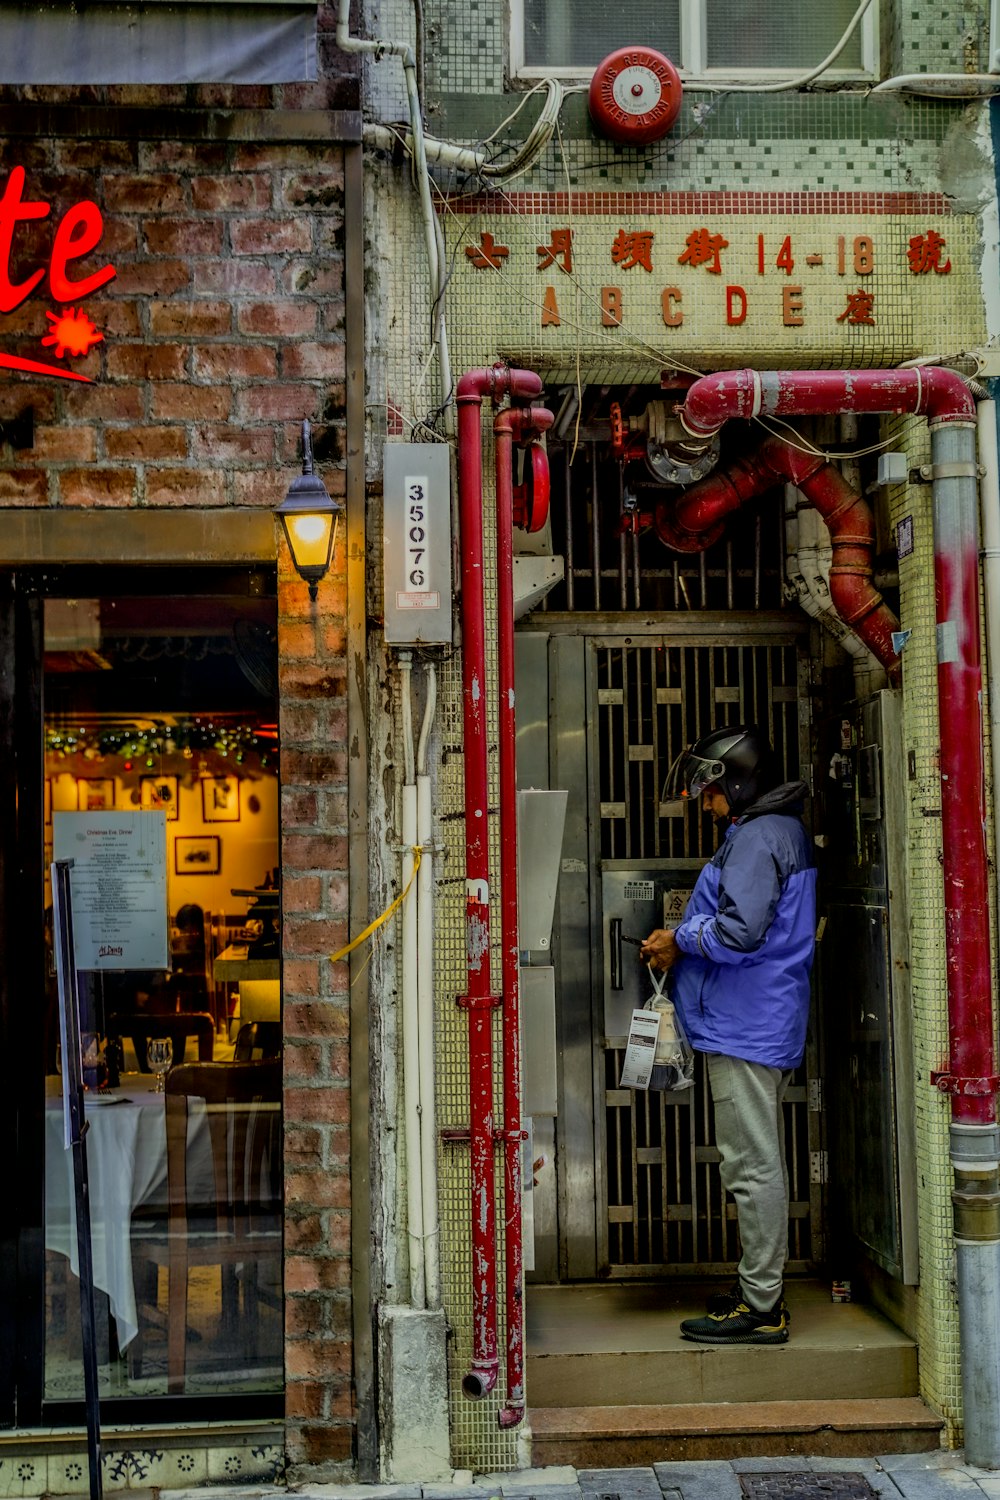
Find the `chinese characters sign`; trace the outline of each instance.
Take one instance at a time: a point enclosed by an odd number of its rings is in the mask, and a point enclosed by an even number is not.
[[[602,328],[642,329],[645,337],[684,343],[680,331],[725,333],[728,329],[754,330],[758,343],[770,337],[779,346],[841,344],[848,338],[895,345],[915,339],[923,308],[949,307],[975,287],[967,224],[954,217],[861,216],[799,213],[740,219],[730,214],[695,218],[668,214],[632,217],[620,215],[498,217],[478,220],[464,242],[465,285],[475,282],[474,303],[481,307],[493,282],[503,303],[506,323],[512,315],[528,330],[578,329],[580,322]],[[520,295],[513,306],[509,292],[512,282]]]

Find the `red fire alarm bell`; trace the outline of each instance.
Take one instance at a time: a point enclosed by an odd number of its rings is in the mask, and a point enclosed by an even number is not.
[[[591,118],[597,131],[613,140],[630,145],[641,145],[661,139],[668,133],[680,110],[682,95],[682,84],[676,68],[664,55],[648,47],[626,47],[611,54],[596,67],[590,86],[588,101]]]

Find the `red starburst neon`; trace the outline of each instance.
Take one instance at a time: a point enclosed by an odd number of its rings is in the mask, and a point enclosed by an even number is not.
[[[62,358],[68,355],[75,357],[86,355],[94,344],[103,340],[104,335],[98,331],[83,309],[64,308],[60,316],[46,311],[46,317],[53,325],[53,329],[41,339],[42,346],[55,345],[55,357]]]

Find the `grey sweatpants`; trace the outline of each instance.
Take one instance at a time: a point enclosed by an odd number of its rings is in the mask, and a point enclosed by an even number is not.
[[[769,1311],[781,1296],[788,1241],[788,1186],[782,1102],[793,1073],[721,1055],[705,1055],[713,1101],[717,1143],[721,1156],[721,1180],[735,1200],[742,1248],[739,1277],[746,1301],[757,1312]]]

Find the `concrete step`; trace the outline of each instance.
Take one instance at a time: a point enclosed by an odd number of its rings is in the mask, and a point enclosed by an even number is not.
[[[707,1286],[604,1284],[528,1288],[526,1395],[531,1408],[621,1407],[764,1402],[899,1399],[918,1395],[917,1349],[913,1341],[871,1308],[854,1303],[831,1303],[829,1289],[818,1282],[790,1283],[786,1292],[792,1315],[790,1342],[780,1346],[715,1346],[693,1343],[679,1335],[680,1320],[703,1310]]]
[[[648,1466],[660,1462],[798,1455],[844,1457],[938,1450],[943,1422],[917,1397],[906,1398],[760,1401],[720,1403],[529,1408],[532,1466],[572,1465],[578,1469]]]

